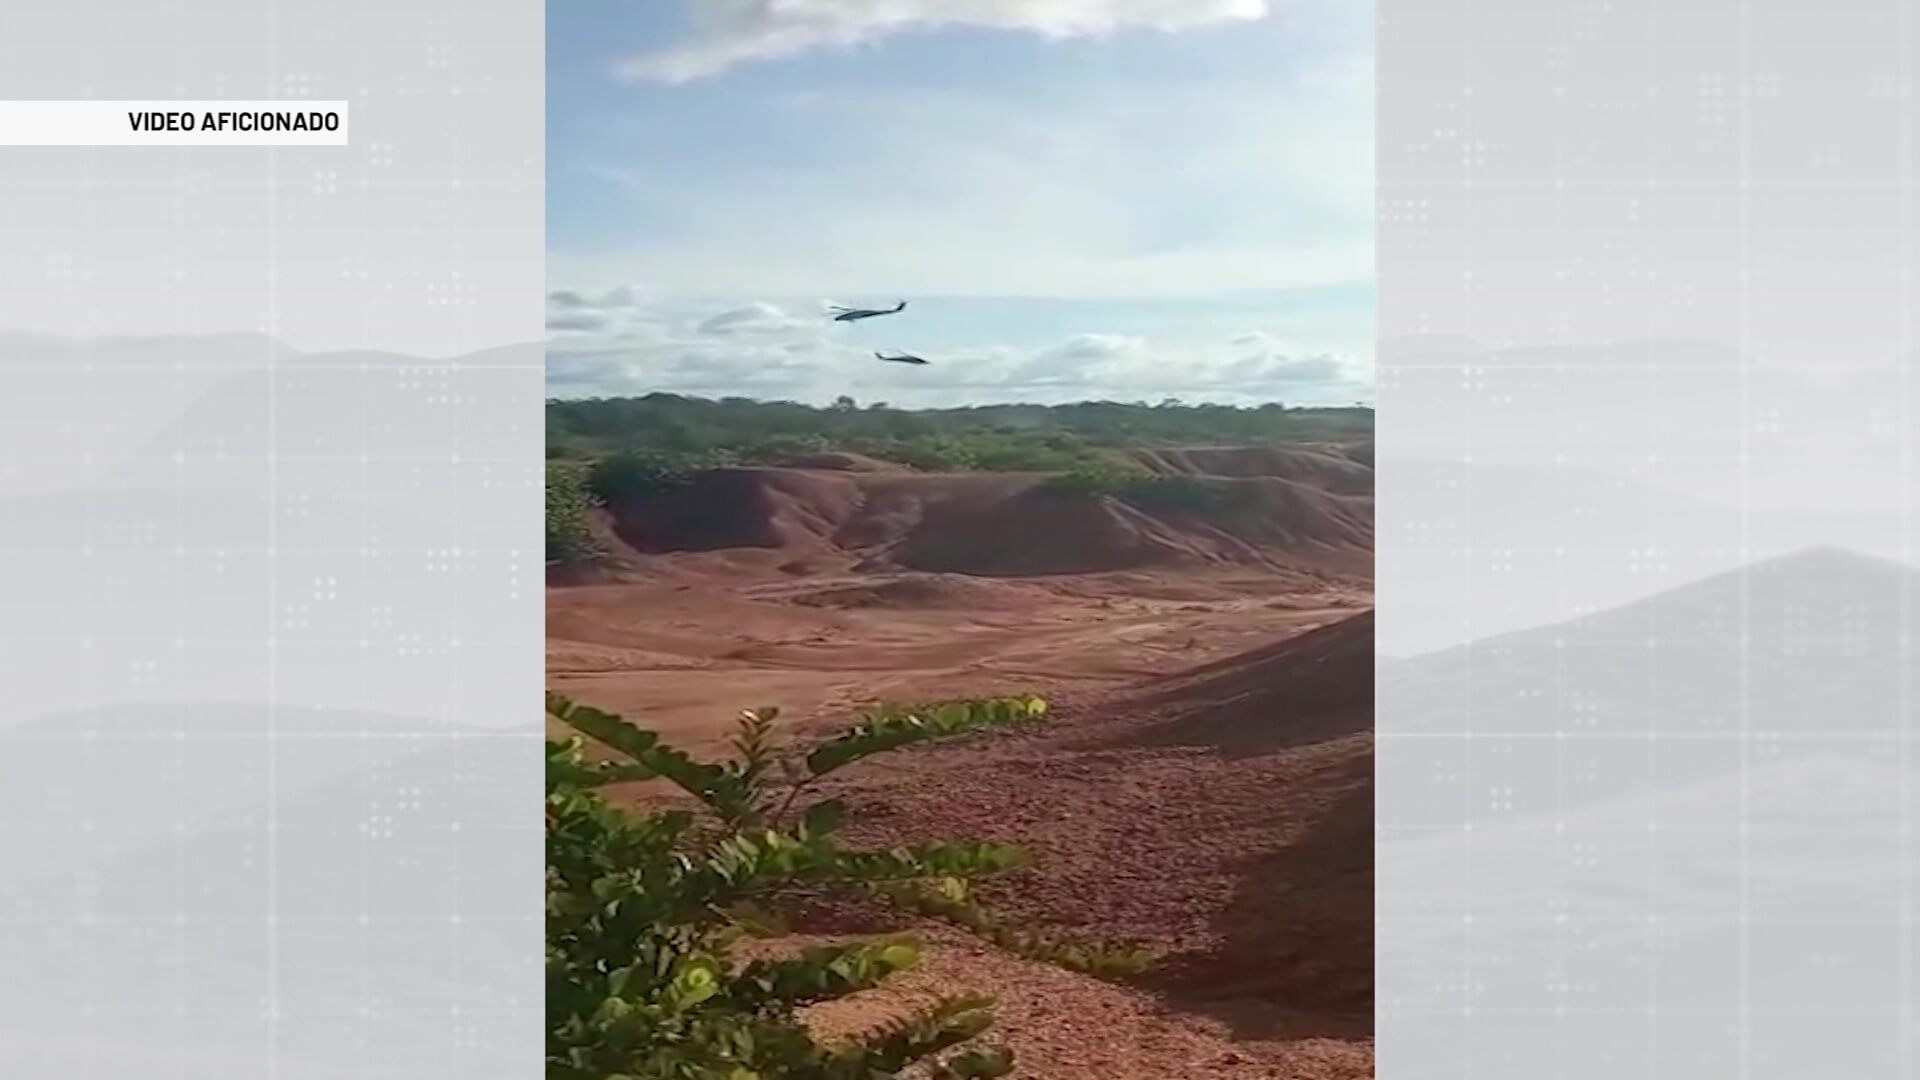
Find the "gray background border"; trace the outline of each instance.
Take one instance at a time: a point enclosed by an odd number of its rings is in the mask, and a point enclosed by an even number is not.
[[[1915,8],[1908,3],[1393,1],[1380,5],[1379,928],[1379,1075],[1389,1078],[1914,1076],[1915,1070],[1912,657],[1914,637],[1913,75]]]
[[[542,5],[515,0],[347,0],[326,4],[83,1],[10,10],[0,45],[0,98],[342,99],[352,103],[352,144],[344,148],[0,148],[0,660],[9,702],[0,724],[0,1075],[171,1079],[525,1078],[541,1071],[538,698],[542,658],[541,514],[544,78]]]

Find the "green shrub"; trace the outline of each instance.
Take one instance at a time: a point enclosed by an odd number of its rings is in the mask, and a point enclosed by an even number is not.
[[[875,455],[923,470],[939,472],[968,471],[977,468],[977,459],[965,439],[952,435],[924,435],[877,444],[867,444]]]
[[[1230,488],[1216,481],[1181,475],[1158,475],[1138,478],[1124,483],[1118,495],[1125,500],[1146,509],[1199,512],[1216,512],[1229,508],[1233,502],[1230,496]]]
[[[571,564],[589,560],[597,554],[587,519],[595,501],[588,487],[586,467],[576,463],[550,462],[546,470],[546,558],[549,564]]]
[[[1095,460],[1080,465],[1045,482],[1041,490],[1054,494],[1075,497],[1109,496],[1148,510],[1181,511],[1200,513],[1218,512],[1232,507],[1231,489],[1217,481],[1199,477],[1154,474],[1129,461]]]
[[[589,483],[593,494],[605,502],[614,503],[659,491],[683,482],[699,472],[737,463],[736,457],[731,453],[719,451],[669,451],[644,449],[623,451],[600,459],[591,466]]]
[[[737,452],[739,461],[762,464],[778,462],[796,457],[832,451],[836,448],[830,440],[818,435],[791,435],[751,439],[742,443]]]
[[[1328,409],[1290,408],[1273,402],[1250,408],[1206,404],[1152,406],[1145,403],[1083,402],[1051,406],[1016,404],[913,410],[874,404],[859,408],[820,408],[797,403],[729,398],[710,400],[658,393],[632,398],[548,401],[546,424],[548,444],[597,455],[633,448],[685,453],[719,449],[742,450],[765,438],[816,437],[831,446],[904,461],[877,450],[884,444],[901,445],[924,437],[947,436],[996,458],[1009,447],[1073,449],[1073,443],[1109,447],[1316,440],[1347,441],[1372,435],[1373,411],[1365,408]],[[1054,465],[1009,464],[1005,468],[1052,470]],[[1007,455],[1018,461],[1026,451],[1007,450]]]
[[[977,468],[987,471],[1010,472],[1047,472],[1071,469],[1083,461],[1083,455],[1075,450],[1047,445],[1034,440],[1020,439],[985,440],[973,455]]]
[[[1039,720],[1047,709],[1039,699],[1008,699],[871,713],[839,736],[796,750],[779,742],[773,710],[743,713],[728,761],[701,762],[619,717],[549,696],[548,714],[613,753],[611,760],[589,760],[580,737],[547,742],[547,1076],[552,1080],[884,1080],[917,1061],[937,1080],[1002,1076],[1011,1070],[1011,1054],[995,1048],[946,1053],[983,1032],[992,1020],[992,999],[974,994],[953,995],[854,1039],[829,1045],[816,1041],[797,1014],[800,1007],[873,987],[919,958],[912,939],[887,937],[806,950],[785,958],[740,962],[730,952],[743,935],[777,928],[783,902],[822,894],[863,898],[947,919],[1021,952],[1108,976],[1141,970],[1143,953],[1007,928],[968,899],[968,883],[1023,864],[1020,851],[991,843],[928,843],[875,851],[847,846],[836,835],[847,808],[837,800],[801,801],[814,781],[871,755],[929,740]],[[607,783],[665,779],[696,798],[701,812],[621,810],[598,794]]]
[[[1095,458],[1080,463],[1043,483],[1042,490],[1051,493],[1074,496],[1122,495],[1132,483],[1152,477],[1144,468],[1130,461],[1116,458]]]

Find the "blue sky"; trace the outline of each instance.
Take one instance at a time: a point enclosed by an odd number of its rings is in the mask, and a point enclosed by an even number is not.
[[[675,392],[827,400],[842,393],[905,404],[1096,398],[1343,402],[1372,399],[1372,10],[1345,0],[630,0],[564,0],[548,6],[549,389],[557,395]],[[909,299],[908,312],[851,326],[826,320],[824,304],[886,304]],[[873,350],[910,350],[933,361],[918,370],[876,363]]]

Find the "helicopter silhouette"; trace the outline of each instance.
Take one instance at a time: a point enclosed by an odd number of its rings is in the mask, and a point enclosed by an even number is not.
[[[930,362],[923,358],[910,354],[902,353],[891,356],[876,352],[875,357],[883,362],[900,363],[915,365],[926,365]]]
[[[836,313],[832,320],[838,322],[854,322],[870,318],[893,314],[903,311],[907,305],[906,300],[901,300],[892,308],[878,309],[849,308],[835,305],[829,308]]]

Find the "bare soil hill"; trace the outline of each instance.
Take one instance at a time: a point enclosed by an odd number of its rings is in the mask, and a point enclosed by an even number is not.
[[[1306,451],[1195,451],[1166,451],[1161,467],[1191,480],[1213,498],[1205,505],[1165,505],[1117,494],[1065,492],[1048,486],[1043,474],[997,473],[932,474],[779,467],[722,468],[704,472],[677,486],[622,501],[608,508],[614,551],[653,555],[734,550],[781,551],[807,569],[837,557],[872,570],[900,569],[994,577],[1088,574],[1160,566],[1265,565],[1365,573],[1371,563],[1372,500],[1365,490],[1370,471],[1351,461]],[[1202,467],[1232,468],[1234,475],[1201,474]]]
[[[1167,987],[1205,999],[1255,998],[1278,1003],[1264,1025],[1270,1035],[1307,1026],[1349,1032],[1365,1029],[1371,1017],[1372,615],[1368,612],[1329,619],[1280,642],[1150,682],[1140,689],[1068,697],[1057,719],[1021,735],[983,738],[906,757],[854,780],[860,804],[878,807],[879,834],[992,835],[1026,846],[1038,854],[1035,869],[1004,898],[1034,916],[1155,943],[1172,958]],[[1257,1001],[1238,1001],[1252,1018]]]
[[[615,529],[621,540],[639,552],[661,554],[742,548],[783,549],[798,553],[824,550],[857,551],[886,547],[903,539],[934,513],[950,507],[963,514],[992,504],[1040,482],[1038,474],[921,474],[779,467],[740,467],[707,470],[679,485],[609,506]]]
[[[1138,704],[1170,712],[1168,719],[1128,735],[1129,745],[1203,745],[1227,754],[1257,754],[1370,731],[1374,704],[1374,620],[1371,610],[1281,642],[1211,663],[1149,685],[1136,700]]]
[[[870,760],[831,785],[859,808],[854,830],[873,840],[967,836],[1005,839],[1030,849],[1036,865],[995,886],[994,901],[1017,916],[1148,944],[1164,961],[1149,983],[1122,987],[1017,959],[935,930],[927,964],[897,983],[820,1010],[819,1024],[857,1028],[937,990],[988,989],[1003,1001],[996,1035],[1014,1044],[1028,1080],[1353,1080],[1372,1075],[1372,506],[1365,462],[1327,449],[1201,448],[1155,453],[1161,475],[1189,477],[1229,496],[1204,510],[1096,494],[1064,498],[1036,474],[931,474],[863,467],[722,469],[656,497],[612,508],[602,523],[623,569],[548,590],[548,682],[563,693],[628,715],[692,750],[718,751],[739,708],[774,704],[799,732],[840,726],[859,707],[1019,692],[1048,696],[1057,714],[1043,726]],[[851,930],[830,922],[805,928],[819,935]]]
[[[1206,488],[1219,497],[1218,508],[1150,507],[1117,495],[1068,496],[1040,488],[1026,489],[961,517],[951,511],[909,534],[888,556],[891,562],[916,569],[1008,577],[1108,572],[1138,568],[1219,565],[1316,567],[1361,572],[1371,563],[1372,511],[1371,499],[1337,495],[1283,478],[1208,479]]]
[[[937,994],[984,988],[1002,1000],[995,1036],[1016,1048],[1026,1080],[1358,1080],[1372,1075],[1372,857],[1371,612],[1322,612],[1315,619],[1278,623],[1284,639],[1115,690],[1056,694],[1057,714],[1039,726],[876,759],[849,770],[821,790],[857,808],[850,835],[876,845],[959,835],[1017,843],[1035,855],[1034,866],[995,885],[986,895],[997,909],[1034,922],[1148,945],[1161,966],[1138,985],[1118,985],[1001,954],[955,933],[916,926],[931,941],[926,964],[904,979],[817,1011],[816,1022],[827,1030],[859,1030]],[[824,937],[899,928],[826,911],[799,925],[804,933]]]
[[[1171,475],[1249,478],[1267,477],[1291,480],[1336,494],[1369,496],[1374,492],[1371,463],[1331,449],[1272,446],[1225,446],[1136,450],[1132,456],[1154,472]]]

